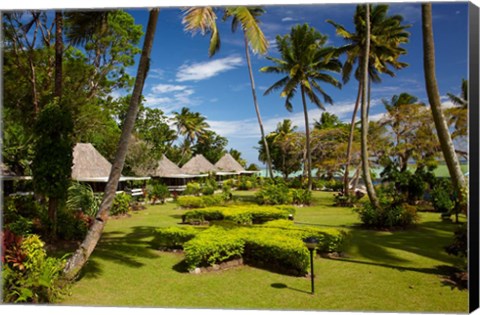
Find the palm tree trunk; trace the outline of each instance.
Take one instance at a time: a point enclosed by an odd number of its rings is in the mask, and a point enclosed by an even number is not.
[[[111,205],[112,205],[118,183],[124,164],[130,138],[134,125],[138,111],[144,84],[147,74],[149,68],[150,54],[152,48],[159,12],[158,7],[150,10],[150,13],[145,38],[134,87],[127,115],[124,122],[121,135],[116,154],[105,190],[104,196],[95,220],[83,242],[74,254],[68,261],[64,270],[64,274],[67,279],[73,279],[85,264],[98,243],[105,225],[108,219]]]
[[[268,144],[266,140],[264,131],[263,124],[260,113],[256,95],[254,79],[252,70],[250,57],[249,50],[248,41],[245,33],[244,32],[245,51],[251,85],[252,93],[254,104],[255,109],[261,133],[262,140],[264,145],[267,161],[267,165],[270,178],[274,179],[273,178],[272,164]]]
[[[368,110],[367,106],[368,84],[369,78],[368,69],[370,46],[370,5],[366,3],[366,42],[363,56],[362,73],[362,84],[363,90],[361,100],[361,120],[362,124],[361,133],[361,148],[362,164],[363,176],[369,199],[374,208],[379,209],[380,205],[374,189],[373,183],[370,175],[369,162],[367,138],[368,136]]]
[[[305,122],[306,140],[307,166],[308,186],[308,190],[311,191],[312,189],[312,176],[311,161],[310,140],[310,134],[309,127],[308,112],[305,97],[304,87],[302,86],[301,85],[301,90],[302,100],[304,112]]]
[[[462,173],[449,131],[448,126],[443,115],[439,93],[436,79],[435,68],[435,53],[432,22],[432,6],[430,2],[427,4],[422,4],[422,25],[423,41],[424,63],[424,72],[425,76],[426,90],[431,108],[432,114],[440,144],[449,172],[454,187],[460,199],[462,196],[461,192],[466,186],[465,179]]]
[[[354,135],[355,127],[355,122],[359,104],[362,88],[361,82],[359,82],[357,96],[353,114],[352,115],[350,130],[349,139],[347,149],[347,153],[345,166],[344,177],[343,182],[344,180],[344,196],[348,196],[349,194],[349,168],[351,160],[351,153]]]

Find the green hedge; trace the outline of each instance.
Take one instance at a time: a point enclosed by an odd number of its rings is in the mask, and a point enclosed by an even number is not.
[[[238,227],[238,225],[230,224],[223,226],[215,226],[208,228],[196,228],[189,226],[180,228],[176,227],[164,228],[157,231],[156,241],[166,247],[177,248],[183,247],[185,254],[185,261],[190,270],[198,267],[212,265],[238,257],[243,257],[245,263],[284,273],[295,275],[304,275],[308,271],[309,263],[309,253],[302,239],[314,236],[319,239],[318,251],[323,252],[341,251],[346,238],[345,231],[328,228],[303,227],[295,226],[291,220],[275,220],[264,224]]]
[[[177,199],[177,203],[180,207],[185,208],[203,208],[212,206],[221,205],[225,200],[223,195],[206,195],[204,196],[179,196]]]
[[[185,212],[184,217],[184,221],[188,223],[209,221],[224,220],[234,222],[238,224],[251,224],[253,223],[258,224],[273,220],[283,219],[287,219],[290,214],[295,214],[295,209],[292,207],[282,207],[262,206],[250,205],[246,206],[242,205],[236,206],[232,205],[228,207],[214,207],[192,210]]]
[[[189,226],[183,227],[174,227],[160,228],[156,230],[156,234],[153,243],[157,246],[171,248],[175,249],[178,248],[183,248],[184,243],[185,243],[192,239],[199,233],[205,229],[196,228]]]
[[[196,267],[212,265],[224,261],[237,257],[241,257],[244,247],[244,241],[234,233],[219,227],[212,227],[206,231],[197,235],[197,236],[184,244],[185,257],[185,261],[189,269],[193,269]]]

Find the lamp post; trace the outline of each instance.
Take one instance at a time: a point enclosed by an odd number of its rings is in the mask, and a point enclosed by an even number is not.
[[[314,237],[309,237],[305,239],[304,238],[304,243],[305,243],[307,247],[310,252],[311,276],[311,294],[314,294],[314,276],[313,253],[318,243],[318,239],[317,239]]]

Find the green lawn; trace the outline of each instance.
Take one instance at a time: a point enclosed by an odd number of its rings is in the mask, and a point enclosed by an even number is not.
[[[421,222],[417,228],[404,231],[391,232],[369,231],[359,228],[357,215],[350,208],[333,208],[331,193],[315,192],[315,206],[298,208],[295,220],[296,224],[308,224],[349,229],[351,234],[345,258],[332,259],[317,257],[315,261],[315,295],[310,295],[310,279],[284,275],[248,266],[197,275],[182,272],[182,254],[161,252],[151,246],[154,228],[178,224],[183,211],[176,208],[175,204],[150,206],[145,210],[133,213],[130,218],[112,219],[108,222],[102,239],[93,254],[82,277],[71,289],[71,294],[61,303],[65,305],[134,306],[190,308],[255,309],[370,311],[421,312],[468,312],[468,291],[461,291],[446,284],[442,280],[445,270],[455,262],[455,258],[446,254],[442,248],[451,241],[455,224],[441,222],[438,214],[421,212]],[[248,199],[252,194],[248,192],[236,192],[237,198]]]

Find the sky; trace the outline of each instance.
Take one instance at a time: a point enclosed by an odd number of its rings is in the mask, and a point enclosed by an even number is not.
[[[184,107],[205,116],[211,129],[228,140],[227,149],[233,148],[240,151],[247,162],[263,166],[258,160],[258,143],[260,139],[260,131],[255,111],[246,61],[243,35],[240,29],[234,34],[231,30],[231,20],[222,23],[221,12],[217,22],[220,31],[221,49],[212,57],[208,57],[209,35],[194,34],[184,31],[182,7],[171,6],[161,8],[152,51],[150,69],[143,92],[146,106],[160,109],[168,116]],[[261,115],[266,133],[272,132],[283,119],[291,119],[298,130],[304,130],[304,118],[300,94],[293,99],[293,112],[288,112],[284,105],[285,101],[278,91],[264,97],[264,91],[283,76],[279,74],[260,73],[259,69],[272,64],[265,56],[279,57],[274,41],[276,36],[288,34],[294,25],[306,23],[328,36],[327,45],[339,47],[345,44],[342,38],[336,36],[334,27],[325,21],[330,19],[344,26],[350,31],[354,31],[353,20],[356,4],[346,3],[319,4],[281,4],[263,6],[266,12],[260,18],[260,25],[270,45],[267,55],[251,55],[254,78]],[[435,2],[433,6],[433,21],[436,55],[436,71],[440,94],[445,106],[451,105],[445,93],[460,94],[461,80],[468,78],[468,2]],[[422,102],[428,104],[424,84],[421,20],[421,4],[412,2],[390,3],[389,15],[399,14],[403,16],[405,24],[409,24],[410,42],[401,46],[408,51],[400,60],[409,64],[407,68],[397,71],[394,79],[384,74],[381,83],[372,85],[370,119],[379,119],[385,111],[382,101],[404,92],[414,95]],[[358,83],[353,78],[339,90],[327,84],[321,85],[334,101],[333,105],[326,105],[326,111],[337,115],[342,121],[350,122],[357,93]],[[145,8],[124,9],[133,16],[136,24],[142,25],[145,32],[149,11]],[[308,103],[310,124],[319,119],[323,111]],[[127,70],[132,76],[136,76],[137,64]],[[125,95],[126,91],[115,91],[114,96]],[[341,79],[340,74],[332,73],[335,78]]]
[[[228,148],[234,148],[242,152],[242,156],[250,163],[260,164],[256,148],[260,139],[260,132],[255,112],[245,56],[245,49],[241,30],[231,33],[230,21],[222,22],[220,17],[217,22],[220,30],[221,50],[212,57],[208,56],[209,35],[194,34],[184,31],[181,7],[161,8],[153,46],[150,70],[144,89],[145,106],[162,109],[168,116],[186,106],[206,117],[211,129],[228,139]],[[460,94],[461,79],[468,78],[468,2],[433,3],[433,21],[436,55],[436,72],[442,101],[448,106],[447,93]],[[381,99],[390,100],[393,95],[408,92],[428,104],[424,86],[421,23],[421,8],[419,3],[391,3],[389,14],[402,14],[405,24],[409,24],[410,42],[402,46],[408,51],[400,60],[409,64],[407,68],[397,71],[395,78],[382,75],[382,83],[372,85],[371,119],[379,119],[385,111]],[[354,31],[352,22],[356,4],[329,4],[297,5],[269,5],[264,7],[266,12],[261,18],[261,27],[271,45],[266,56],[278,56],[275,44],[275,36],[288,34],[294,25],[307,23],[329,37],[327,45],[340,46],[346,43],[335,34],[334,27],[325,21],[330,19],[344,26],[350,31]],[[264,91],[279,79],[282,75],[261,73],[259,68],[273,64],[262,55],[252,55],[252,65],[259,106],[266,133],[274,131],[278,123],[287,118],[292,120],[299,130],[304,130],[304,119],[300,96],[293,98],[293,111],[288,113],[279,92],[264,96]],[[333,98],[334,105],[326,105],[326,111],[336,115],[345,122],[350,121],[357,92],[357,82],[353,79],[340,89],[324,84],[325,91]],[[135,18],[135,22],[145,27],[148,20],[148,10],[139,8],[126,10]],[[322,111],[312,104],[308,104],[310,123],[320,119]],[[136,68],[131,68],[131,75],[136,74]],[[331,74],[340,80],[340,74]]]

